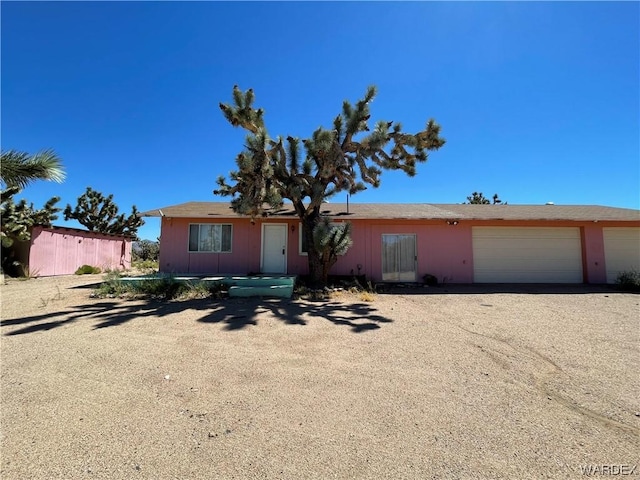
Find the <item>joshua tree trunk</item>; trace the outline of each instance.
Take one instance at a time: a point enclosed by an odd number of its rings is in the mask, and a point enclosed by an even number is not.
[[[316,228],[321,220],[319,209],[313,209],[312,214],[305,214],[301,219],[303,232],[306,241],[310,282],[311,287],[316,288],[326,286],[330,269],[337,261],[337,256],[333,250],[334,245],[328,243],[323,246],[317,244],[314,232]]]
[[[314,208],[313,212],[305,215],[301,218],[303,233],[306,239],[310,285],[313,288],[323,287],[326,283],[326,278],[323,272],[323,264],[320,252],[318,252],[314,243],[313,230],[319,217],[319,211],[316,213]]]

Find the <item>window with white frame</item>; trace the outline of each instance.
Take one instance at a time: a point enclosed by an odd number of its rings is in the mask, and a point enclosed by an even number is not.
[[[189,227],[189,252],[230,253],[232,244],[232,224],[191,224]]]

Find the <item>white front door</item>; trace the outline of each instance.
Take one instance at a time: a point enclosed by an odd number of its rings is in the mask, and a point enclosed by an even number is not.
[[[382,281],[409,282],[416,282],[416,263],[417,259],[416,252],[416,236],[413,234],[406,235],[382,234]]]
[[[286,273],[287,243],[287,224],[263,224],[262,237],[261,273]]]

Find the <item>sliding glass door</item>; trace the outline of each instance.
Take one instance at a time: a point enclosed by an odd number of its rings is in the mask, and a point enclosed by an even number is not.
[[[412,282],[416,282],[416,236],[412,234],[382,234],[382,281]]]

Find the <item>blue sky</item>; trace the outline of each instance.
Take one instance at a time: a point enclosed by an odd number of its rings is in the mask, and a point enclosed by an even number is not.
[[[5,2],[1,3],[1,148],[32,152],[53,147],[63,160],[68,175],[63,185],[40,181],[25,189],[22,196],[40,206],[53,195],[63,197],[59,205],[73,204],[88,186],[107,194],[112,193],[121,211],[129,212],[133,203],[142,211],[189,201],[222,201],[212,194],[217,176],[233,170],[235,157],[242,148],[244,133],[225,122],[217,103],[230,102],[233,84],[256,90],[256,105],[266,109],[266,125],[271,135],[309,136],[317,126],[330,126],[344,99],[359,100],[368,84],[376,84],[379,94],[371,106],[372,120],[400,121],[407,132],[418,132],[431,116],[439,122],[448,143],[418,168],[418,175],[411,179],[398,172],[384,172],[381,186],[355,195],[351,202],[395,202],[462,203],[474,190],[498,195],[511,204],[597,204],[639,209],[640,197],[640,4],[636,2],[480,3],[452,2],[401,3],[133,2]],[[149,219],[138,235],[153,240],[159,235],[159,220]],[[60,218],[55,224],[79,227]]]

